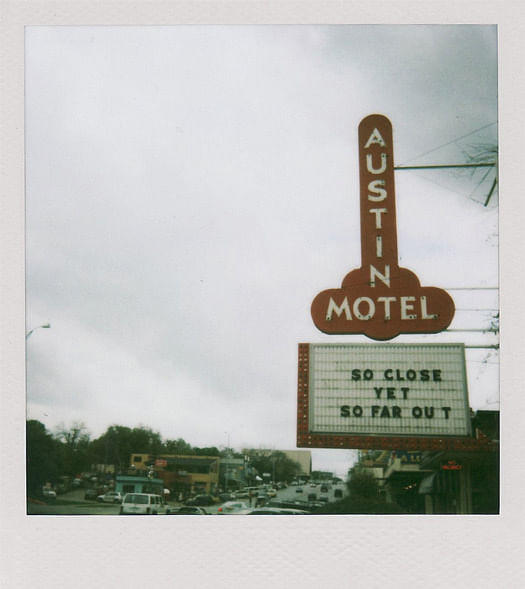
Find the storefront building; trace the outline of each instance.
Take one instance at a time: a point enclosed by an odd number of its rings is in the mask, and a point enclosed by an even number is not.
[[[164,485],[170,492],[170,497],[176,499],[183,499],[196,494],[209,494],[214,495],[218,491],[220,460],[219,456],[204,456],[163,454],[156,456],[140,453],[133,453],[131,457],[132,466],[139,471],[153,471],[157,477],[163,481]]]
[[[119,491],[123,495],[127,493],[143,493],[163,495],[164,482],[160,479],[155,477],[128,475],[117,475],[115,481],[115,491]]]
[[[425,452],[423,458],[421,467],[430,472],[421,482],[417,493],[425,497],[425,514],[499,514],[499,412],[493,411],[477,411],[473,418],[473,427],[476,437],[484,447],[478,452]]]

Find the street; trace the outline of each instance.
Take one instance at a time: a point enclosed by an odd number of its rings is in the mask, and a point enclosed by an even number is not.
[[[42,502],[27,502],[27,515],[119,515],[120,505],[116,504],[101,503],[91,500],[84,500],[84,489],[78,489],[57,496],[56,503],[46,504]],[[330,485],[328,493],[320,493],[320,485],[312,487],[307,483],[299,486],[289,486],[284,489],[277,490],[275,500],[288,501],[307,501],[308,494],[315,493],[318,500],[321,494],[327,495],[330,501],[334,501],[334,489],[341,489],[345,492],[345,484]],[[217,514],[222,503],[203,507],[210,514]],[[169,501],[167,506],[174,508],[181,506],[179,502]],[[238,501],[245,502],[250,508],[250,499],[243,498]],[[162,513],[166,512],[164,507]],[[303,492],[298,492],[299,488]],[[252,498],[252,507],[254,502]]]

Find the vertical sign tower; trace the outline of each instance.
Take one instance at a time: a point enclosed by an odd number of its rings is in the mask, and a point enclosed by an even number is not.
[[[373,339],[384,340],[390,339],[402,333],[437,333],[447,328],[454,315],[454,303],[447,291],[434,287],[422,287],[416,275],[408,269],[401,268],[398,263],[392,129],[390,121],[382,115],[369,115],[359,124],[360,205],[361,221],[361,267],[352,271],[343,279],[341,288],[325,290],[318,294],[312,303],[311,312],[314,323],[322,331],[329,334],[363,334]]]
[[[481,445],[472,436],[463,344],[347,344],[304,344],[299,344],[297,447],[308,447],[455,450],[477,450]],[[362,119],[358,129],[360,185],[361,265],[345,276],[340,287],[322,291],[313,300],[310,313],[317,328],[327,334],[361,334],[375,340],[390,340],[401,334],[439,333],[449,326],[454,316],[454,302],[445,290],[431,286],[422,286],[415,273],[399,266],[398,258],[392,125],[384,115],[374,114]]]

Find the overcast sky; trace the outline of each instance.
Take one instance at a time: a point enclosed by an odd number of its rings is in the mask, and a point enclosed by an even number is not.
[[[360,265],[357,129],[362,118],[373,113],[385,114],[393,123],[395,164],[459,164],[497,142],[497,30],[491,26],[341,26],[263,26],[83,27],[28,27],[26,31],[26,212],[27,330],[51,322],[51,329],[35,331],[27,341],[27,413],[51,429],[81,420],[95,438],[110,425],[148,426],[170,439],[182,437],[192,445],[295,449],[297,394],[297,346],[299,342],[363,342],[364,336],[327,336],[316,329],[310,317],[310,303],[319,291],[338,287],[346,274]],[[417,273],[422,285],[449,289],[458,310],[447,334],[396,337],[399,342],[462,342],[470,346],[495,344],[494,335],[454,330],[487,328],[498,307],[498,191],[484,207],[495,171],[396,171],[399,264]],[[499,409],[498,354],[487,348],[466,348],[471,408]],[[313,450],[313,467],[345,473],[355,454],[347,450]]]

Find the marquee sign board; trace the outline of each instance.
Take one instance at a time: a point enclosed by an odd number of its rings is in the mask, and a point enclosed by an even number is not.
[[[366,448],[412,450],[480,450],[478,440],[471,438],[471,427],[466,378],[464,344],[336,344],[299,344],[298,413],[297,446],[323,448]]]
[[[416,275],[407,269],[398,266],[394,178],[392,125],[388,119],[381,115],[370,115],[361,121],[358,131],[360,178],[361,242],[362,267],[352,271],[343,279],[341,287],[323,291],[314,298],[311,308],[312,319],[317,328],[328,334],[363,334],[375,340],[391,339],[402,333],[437,333],[447,328],[454,315],[454,303],[447,291],[434,287],[422,287]]]

